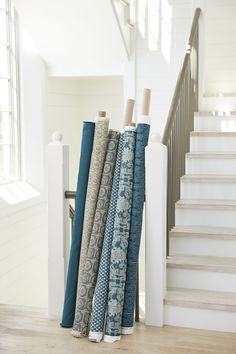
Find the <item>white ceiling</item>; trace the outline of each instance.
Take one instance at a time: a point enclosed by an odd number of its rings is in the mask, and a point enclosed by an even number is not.
[[[21,24],[29,33],[38,49],[40,55],[47,63],[49,68],[49,72],[66,75],[68,71],[71,76],[78,74],[93,72],[99,72],[104,75],[107,72],[116,74],[121,70],[123,62],[127,61],[127,56],[125,50],[113,12],[110,0],[15,0],[14,3],[19,15]]]

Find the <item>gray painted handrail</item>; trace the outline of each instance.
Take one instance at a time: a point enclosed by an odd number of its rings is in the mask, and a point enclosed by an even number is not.
[[[190,34],[188,42],[185,53],[183,64],[177,80],[176,86],[171,104],[164,132],[162,139],[162,144],[167,145],[171,132],[172,127],[174,122],[175,115],[177,108],[181,92],[181,87],[183,86],[183,82],[186,75],[188,64],[189,59],[190,61],[190,55],[194,45],[194,40],[196,35],[198,31],[199,18],[201,13],[201,9],[197,8],[195,11]]]
[[[175,203],[180,199],[180,178],[185,174],[185,154],[189,151],[190,139],[190,133],[194,125],[194,112],[198,110],[198,52],[199,18],[202,10],[198,7],[195,11],[190,34],[185,53],[183,62],[177,81],[168,116],[162,139],[162,144],[166,145],[168,150],[168,167],[167,202],[167,255],[169,252],[169,232],[175,224]]]

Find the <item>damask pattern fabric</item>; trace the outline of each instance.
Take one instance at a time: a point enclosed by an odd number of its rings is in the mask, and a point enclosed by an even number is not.
[[[108,137],[108,142],[106,156],[101,181],[97,202],[95,216],[90,240],[80,289],[77,298],[77,309],[72,334],[77,337],[82,337],[87,335],[89,322],[91,314],[93,296],[96,283],[99,264],[102,247],[105,226],[110,198],[111,192],[113,175],[119,138],[119,133],[115,131],[111,130]]]
[[[95,126],[94,140],[89,175],[87,192],[86,199],[84,219],[82,239],[80,258],[78,280],[77,290],[77,294],[80,294],[81,285],[85,262],[86,258],[91,235],[93,224],[97,200],[100,184],[104,162],[106,152],[109,120],[108,118],[97,118]],[[77,312],[78,303],[76,300],[76,304],[75,317]]]
[[[114,229],[110,262],[110,270],[109,285],[108,298],[107,313],[105,334],[104,341],[114,341],[120,339],[123,306],[127,264],[126,258],[127,254],[128,243],[130,227],[133,181],[134,154],[136,133],[134,128],[130,128],[129,130],[125,130],[124,134],[123,147],[118,195],[114,225]]]
[[[137,130],[135,151],[134,168],[133,193],[132,208],[130,231],[127,258],[127,268],[124,303],[122,321],[122,334],[129,334],[133,332],[134,312],[135,299],[136,291],[137,277],[138,259],[141,235],[142,227],[143,210],[145,191],[145,148],[148,142],[150,128],[150,124],[137,124]]]
[[[113,178],[111,195],[106,223],[101,256],[97,281],[95,292],[93,309],[91,325],[89,335],[89,339],[94,342],[100,342],[103,336],[103,332],[105,320],[106,308],[109,283],[110,263],[110,259],[115,217],[118,194],[122,153],[123,149],[123,132],[120,136],[118,149],[115,166],[114,174]]]
[[[81,241],[83,229],[84,212],[86,197],[88,180],[94,135],[95,123],[91,122],[84,122],[83,126],[80,159],[79,169],[76,194],[74,219],[73,224],[72,237],[69,261],[67,276],[67,280],[61,326],[64,327],[73,327],[75,309],[78,275],[78,270],[80,254]]]

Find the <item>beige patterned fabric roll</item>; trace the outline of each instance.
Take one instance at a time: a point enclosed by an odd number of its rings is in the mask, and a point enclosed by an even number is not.
[[[104,117],[105,118],[98,117],[96,121],[93,148],[90,166],[88,183],[86,199],[83,229],[81,249],[80,258],[77,291],[77,296],[80,292],[81,284],[84,268],[86,258],[92,230],[95,213],[98,194],[100,186],[101,179],[106,152],[108,137],[108,133],[109,119]],[[76,315],[78,305],[76,302],[76,308],[75,313]],[[78,295],[77,298],[78,301]]]
[[[105,160],[101,181],[96,207],[96,209],[92,231],[89,245],[85,263],[83,275],[81,283],[80,293],[77,293],[77,305],[74,322],[72,335],[76,337],[83,337],[87,335],[92,308],[92,303],[97,277],[101,252],[102,250],[103,240],[111,192],[114,168],[116,161],[116,155],[119,138],[119,132],[110,129],[108,140],[107,150]]]

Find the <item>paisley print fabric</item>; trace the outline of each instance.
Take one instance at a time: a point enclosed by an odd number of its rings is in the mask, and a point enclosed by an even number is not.
[[[115,167],[113,180],[112,185],[112,189],[107,218],[102,249],[98,275],[96,287],[95,292],[93,309],[91,325],[89,334],[89,338],[91,341],[98,342],[102,339],[104,326],[108,291],[109,281],[111,248],[112,244],[114,225],[114,221],[115,217],[118,194],[122,153],[123,149],[123,133],[121,133],[119,143]]]
[[[109,203],[111,191],[114,168],[116,160],[116,156],[119,139],[119,133],[115,131],[111,130],[108,137],[108,142],[106,156],[101,181],[97,202],[95,216],[85,264],[81,285],[77,298],[77,309],[73,329],[73,335],[78,337],[87,336],[89,321],[91,314],[92,302],[96,283],[101,251]]]

